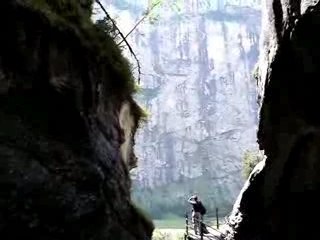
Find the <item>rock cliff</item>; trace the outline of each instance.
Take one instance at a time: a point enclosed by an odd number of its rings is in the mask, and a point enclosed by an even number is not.
[[[244,240],[281,239],[319,239],[318,226],[318,221],[314,219],[320,212],[319,204],[320,180],[320,163],[319,159],[320,149],[320,115],[316,108],[319,102],[320,50],[319,46],[320,38],[317,30],[320,29],[320,1],[298,0],[294,1],[284,0],[265,1],[263,8],[263,27],[262,50],[259,65],[259,91],[262,103],[258,136],[260,148],[264,150],[267,158],[254,171],[235,204],[230,223],[232,229],[229,235],[230,239]]]
[[[133,137],[142,115],[142,111],[132,98],[134,91],[134,81],[128,64],[113,40],[107,33],[109,29],[102,29],[93,24],[90,19],[92,1],[5,0],[0,2],[0,169],[0,238],[4,240],[13,240],[25,238],[36,240],[60,240],[81,239],[103,240],[112,239],[133,240],[150,239],[153,226],[131,202],[130,194],[131,184],[129,171],[136,161],[133,151]]]
[[[243,151],[255,149],[257,121],[256,81],[253,77],[254,66],[257,61],[260,29],[260,1],[251,0],[241,1],[220,1],[190,0],[186,1],[162,1],[165,3],[152,11],[151,16],[129,35],[128,40],[137,53],[142,65],[141,92],[135,98],[147,108],[150,115],[149,120],[138,133],[136,149],[140,164],[134,176],[134,197],[156,216],[166,211],[184,214],[185,207],[184,203],[188,195],[195,192],[201,196],[211,210],[218,206],[225,214],[229,211],[243,183],[241,172]],[[123,0],[125,1],[104,1],[124,33],[128,33],[142,15],[147,6],[148,1]]]

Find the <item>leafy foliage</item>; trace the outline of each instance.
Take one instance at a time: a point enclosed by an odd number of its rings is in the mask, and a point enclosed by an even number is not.
[[[119,36],[117,32],[117,30],[111,20],[106,17],[102,18],[104,19],[98,19],[96,22],[96,26],[107,35],[109,35],[116,41]]]
[[[145,12],[149,15],[148,16],[150,23],[154,24],[155,23],[160,19],[160,12],[156,10],[164,7],[168,8],[174,12],[175,12],[178,14],[182,12],[184,1],[182,0],[150,0],[149,3],[148,10],[153,9],[151,12],[147,11]]]
[[[83,49],[82,55],[87,56],[86,59],[90,59],[90,64],[95,67],[97,72],[105,75],[108,80],[103,88],[104,91],[110,91],[112,95],[121,94],[122,96],[134,93],[135,89],[135,84],[131,67],[128,61],[123,55],[121,50],[115,41],[115,31],[114,26],[110,21],[106,19],[93,23],[90,17],[91,12],[86,8],[84,9],[78,0],[58,0],[54,1],[38,0],[27,0],[23,3],[24,7],[34,12],[41,17],[41,21],[48,26],[46,28],[55,39],[51,40],[63,43],[67,41],[73,41],[72,47],[76,48]],[[64,35],[64,41],[60,40]]]
[[[246,150],[243,157],[243,175],[246,180],[250,175],[255,166],[262,160],[263,160],[263,157],[261,153],[257,151],[252,151]]]

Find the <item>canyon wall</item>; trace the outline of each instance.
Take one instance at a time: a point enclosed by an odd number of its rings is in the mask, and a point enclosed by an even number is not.
[[[240,190],[243,183],[242,170],[242,158],[245,150],[256,150],[257,107],[256,80],[252,75],[258,55],[261,19],[260,12],[260,1],[251,0],[243,1],[218,1],[188,0],[186,1],[167,1],[152,10],[151,14],[126,38],[136,53],[141,63],[141,91],[136,96],[137,101],[143,105],[150,114],[148,121],[138,132],[136,149],[140,164],[133,174],[134,182],[134,198],[153,214],[158,216],[165,212],[184,214],[186,207],[185,201],[188,195],[198,193],[213,214],[212,209],[219,207],[224,214],[231,210],[232,204]],[[142,17],[148,6],[149,1],[122,0],[124,1],[103,1],[110,14],[114,17],[123,33],[127,34]]]

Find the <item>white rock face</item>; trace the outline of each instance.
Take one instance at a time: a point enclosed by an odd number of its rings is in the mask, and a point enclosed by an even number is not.
[[[139,166],[134,173],[134,191],[136,198],[152,210],[152,204],[147,204],[145,199],[155,197],[165,199],[164,192],[169,191],[176,201],[182,201],[188,194],[196,192],[206,201],[209,208],[218,207],[229,210],[244,183],[241,176],[242,166],[242,157],[245,149],[256,149],[257,108],[256,97],[256,83],[253,77],[253,69],[258,57],[260,25],[260,0],[210,0],[191,0],[177,1],[177,6],[169,0],[156,10],[152,14],[159,19],[153,23],[148,20],[142,23],[128,38],[142,65],[141,87],[143,92],[136,98],[151,114],[149,122],[140,129],[136,142],[136,151],[139,158]],[[143,10],[147,9],[148,0],[116,0],[114,1],[105,1],[107,9],[116,20],[123,33],[128,33],[141,17]]]

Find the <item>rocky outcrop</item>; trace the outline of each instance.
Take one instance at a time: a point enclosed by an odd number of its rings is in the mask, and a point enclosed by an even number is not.
[[[110,36],[90,21],[91,1],[81,1],[81,7],[78,1],[7,0],[0,2],[0,167],[0,238],[4,240],[13,240],[25,238],[37,240],[91,239],[100,240],[114,239],[133,240],[150,239],[153,226],[131,202],[130,193],[131,185],[129,169],[136,164],[133,149],[133,137],[142,115],[141,110],[131,97],[134,92],[134,82],[127,62]]]
[[[260,148],[264,150],[267,158],[252,174],[235,205],[230,224],[233,228],[228,236],[232,239],[242,240],[283,239],[319,239],[318,226],[318,221],[312,217],[317,217],[320,212],[319,202],[320,182],[320,127],[320,115],[316,108],[319,102],[320,50],[319,46],[320,38],[317,30],[320,29],[320,1],[298,0],[294,1],[284,0],[265,1],[263,27],[262,52],[259,65],[260,79],[258,84],[262,103],[258,137]]]
[[[206,204],[211,214],[216,206],[225,214],[229,212],[243,183],[242,172],[242,158],[245,150],[256,149],[257,108],[255,84],[253,69],[258,57],[258,47],[261,21],[260,16],[260,1],[250,0],[216,0],[212,1],[198,0],[188,0],[184,1],[166,0],[162,5],[154,9],[148,18],[134,31],[129,35],[128,40],[137,53],[142,64],[141,91],[135,98],[150,111],[149,121],[141,129],[137,137],[136,149],[140,164],[134,177],[134,197],[155,215],[167,212],[184,214],[186,207],[183,203],[189,194],[198,193]],[[125,1],[105,1],[123,32],[127,33],[142,18],[143,12],[147,7],[147,1],[123,0]]]

